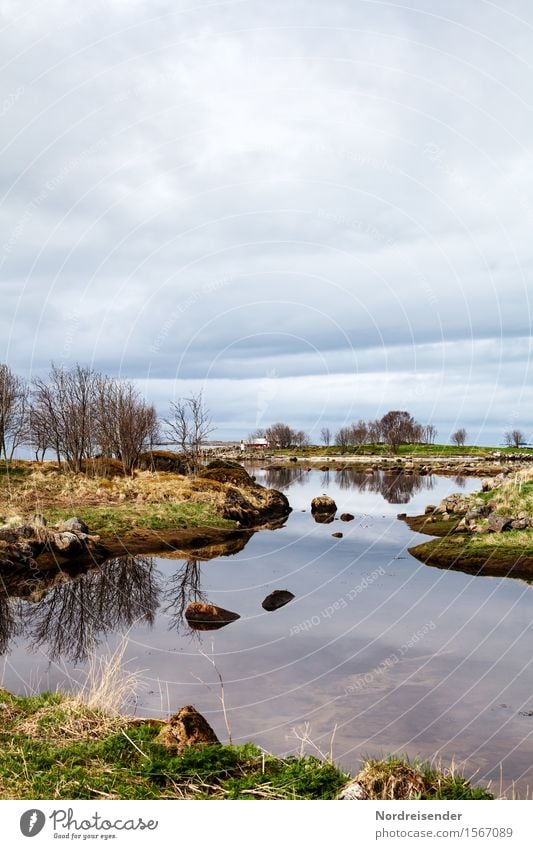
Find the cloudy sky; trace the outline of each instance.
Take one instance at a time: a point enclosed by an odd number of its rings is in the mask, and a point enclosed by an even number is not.
[[[532,68],[533,10],[530,0],[387,0],[246,0],[220,3],[191,0],[0,0],[1,358],[25,376],[45,372],[51,360],[66,366],[78,361],[134,379],[164,414],[171,399],[202,388],[221,438],[237,437],[281,418],[317,437],[324,424],[335,428],[358,417],[377,417],[391,408],[407,408],[421,421],[435,423],[444,442],[455,427],[466,426],[472,441],[498,444],[505,430],[518,425],[533,440],[533,396],[530,388],[533,164]]]

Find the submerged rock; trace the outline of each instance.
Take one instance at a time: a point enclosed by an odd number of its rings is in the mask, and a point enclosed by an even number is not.
[[[185,611],[185,617],[189,625],[192,629],[201,631],[214,630],[218,629],[240,618],[239,614],[224,609],[208,603],[200,602],[190,602]]]
[[[275,590],[266,597],[262,602],[262,606],[265,610],[270,612],[279,609],[291,601],[296,596],[287,590]]]
[[[220,743],[215,733],[205,718],[191,705],[186,705],[170,718],[168,722],[161,729],[155,741],[169,749],[175,750],[178,754],[188,747],[203,745],[215,745]]]

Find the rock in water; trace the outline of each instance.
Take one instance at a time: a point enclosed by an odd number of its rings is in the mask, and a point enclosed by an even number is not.
[[[162,745],[179,753],[186,748],[194,746],[220,744],[217,736],[205,718],[191,705],[188,705],[183,707],[169,719],[168,723],[164,725],[155,740]]]
[[[185,617],[189,625],[192,629],[202,631],[215,630],[224,626],[240,618],[239,614],[224,609],[211,604],[200,602],[191,602],[185,611]]]
[[[278,609],[290,602],[295,596],[290,591],[284,590],[275,590],[264,599],[261,606],[267,611],[273,611]]]
[[[332,537],[337,538],[343,538],[343,533],[341,532],[336,532],[332,534]]]
[[[330,497],[326,495],[322,495],[314,498],[311,503],[311,510],[313,517],[317,523],[329,523],[333,521],[337,508],[335,501]]]
[[[341,521],[348,522],[354,520],[355,516],[353,514],[349,513],[342,513],[340,517]]]
[[[324,494],[325,495],[318,496],[313,499],[311,503],[311,509],[312,513],[335,513],[337,510],[337,506],[335,502],[331,497]]]

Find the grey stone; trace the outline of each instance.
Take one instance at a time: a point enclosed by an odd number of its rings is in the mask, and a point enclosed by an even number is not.
[[[496,513],[492,513],[488,518],[488,529],[490,532],[497,533],[505,531],[510,529],[514,518],[507,516],[502,516]]]

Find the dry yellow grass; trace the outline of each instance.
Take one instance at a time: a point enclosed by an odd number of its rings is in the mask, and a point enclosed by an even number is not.
[[[44,512],[49,508],[103,507],[135,503],[139,504],[184,503],[194,498],[195,503],[211,504],[216,507],[223,503],[224,486],[216,487],[211,482],[195,481],[181,475],[163,472],[139,471],[131,477],[96,478],[80,473],[59,473],[55,464],[28,463],[25,467],[26,476],[2,481],[2,520],[7,521],[20,520],[31,513]]]

